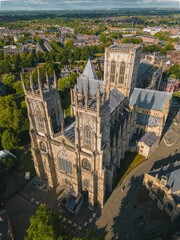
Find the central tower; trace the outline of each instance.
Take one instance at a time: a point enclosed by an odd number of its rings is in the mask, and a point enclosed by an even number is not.
[[[106,48],[105,55],[104,77],[107,95],[108,96],[111,90],[115,87],[126,97],[130,97],[132,90],[136,87],[137,77],[137,73],[142,50],[141,45],[127,44],[123,44],[121,45],[117,45],[119,46],[114,45],[108,48]]]

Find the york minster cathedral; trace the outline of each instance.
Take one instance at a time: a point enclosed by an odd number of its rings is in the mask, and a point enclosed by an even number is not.
[[[31,149],[35,167],[37,174],[42,181],[47,181],[49,186],[53,188],[59,185],[71,188],[75,193],[88,192],[88,198],[89,206],[93,206],[98,203],[102,208],[106,198],[106,194],[112,191],[112,186],[115,179],[117,170],[121,167],[121,162],[126,160],[124,157],[126,151],[138,151],[136,143],[132,147],[132,140],[135,135],[143,136],[144,134],[149,133],[148,137],[156,136],[156,139],[160,139],[167,117],[172,97],[171,93],[162,92],[151,90],[137,88],[137,79],[142,47],[140,45],[125,44],[121,45],[113,45],[105,50],[104,75],[104,80],[98,79],[96,72],[90,60],[88,61],[84,70],[80,77],[77,79],[77,83],[71,91],[71,117],[72,121],[69,124],[65,121],[56,79],[55,74],[53,84],[47,76],[46,85],[42,83],[40,75],[38,73],[38,86],[34,85],[32,77],[30,77],[30,88],[27,88],[22,76],[22,80],[30,123]]]

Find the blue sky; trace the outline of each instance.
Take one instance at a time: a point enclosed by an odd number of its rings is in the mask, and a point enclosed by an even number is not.
[[[153,7],[158,7],[162,8],[167,7],[179,8],[179,4],[180,0],[126,0],[73,0],[0,0],[0,9],[3,10],[61,10],[65,9],[69,10],[74,9],[98,9],[125,8],[134,7],[132,8]]]

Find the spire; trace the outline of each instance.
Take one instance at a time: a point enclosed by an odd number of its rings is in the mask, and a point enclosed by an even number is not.
[[[46,81],[48,88],[49,93],[51,90],[51,85],[49,77],[47,71],[46,72]]]
[[[57,79],[55,71],[53,69],[53,75],[54,79],[53,86],[54,89],[57,89]]]
[[[38,78],[38,85],[40,93],[40,95],[43,99],[43,91],[42,82],[41,81],[39,68],[37,68]]]
[[[81,76],[85,77],[89,77],[87,78],[92,79],[99,80],[93,65],[92,64],[90,60],[91,59],[89,59]]]
[[[34,84],[32,76],[32,72],[30,72],[30,85],[32,93],[34,93]]]
[[[22,73],[20,73],[21,80],[23,87],[25,95],[27,90],[25,83]]]

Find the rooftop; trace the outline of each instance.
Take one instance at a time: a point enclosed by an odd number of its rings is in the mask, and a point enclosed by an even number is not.
[[[160,181],[162,177],[165,176],[167,178],[167,182],[166,186],[167,188],[171,188],[172,192],[173,193],[178,192],[176,191],[180,190],[180,162],[175,162],[175,163],[167,165],[159,169],[154,170],[147,174],[154,176],[155,178],[156,174],[158,174],[158,178]]]
[[[114,88],[115,89],[111,90],[110,94],[109,103],[110,113],[112,113],[119,105],[125,98],[125,97],[118,89]]]
[[[88,78],[91,79],[98,80],[98,77],[94,68],[94,67],[91,62],[90,59],[89,59],[81,76],[82,77]]]
[[[96,94],[99,86],[100,88],[100,92],[103,93],[103,81],[91,79],[89,79],[86,77],[80,76],[77,81],[77,89],[78,93],[80,93],[83,87],[83,92],[86,93],[87,84],[89,84],[89,92],[91,96],[96,96]]]
[[[136,105],[139,107],[147,109],[151,109],[155,110],[162,111],[165,107],[166,102],[172,98],[172,93],[159,91],[146,89],[134,88],[133,92],[130,98],[130,106],[134,106]]]
[[[118,45],[113,45],[109,47],[109,49],[116,50],[133,50],[131,49],[135,50],[141,47],[141,45],[137,44],[139,45],[135,44],[120,44]]]
[[[146,132],[143,136],[139,141],[140,142],[144,142],[147,146],[151,147],[158,139],[158,138],[155,133],[156,132]]]

